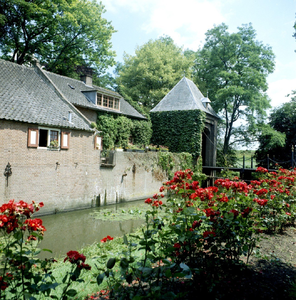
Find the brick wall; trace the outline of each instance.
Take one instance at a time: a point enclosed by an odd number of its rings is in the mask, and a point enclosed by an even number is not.
[[[77,109],[91,122],[95,122],[96,124],[97,120],[97,113],[96,111],[85,108],[77,107]]]
[[[149,197],[158,190],[162,183],[163,178],[156,179],[153,173],[153,167],[156,163],[158,153],[129,153],[117,152],[116,157],[116,166],[112,168],[100,168],[100,151],[94,149],[94,133],[71,130],[69,150],[51,151],[44,149],[27,148],[27,142],[28,128],[34,128],[36,125],[0,120],[0,206],[11,199],[29,201],[33,200],[37,202],[43,201],[45,206],[42,210],[43,214],[51,213],[95,206],[99,204],[103,205],[117,202],[134,200]],[[12,174],[7,181],[3,173],[8,162],[12,165]]]

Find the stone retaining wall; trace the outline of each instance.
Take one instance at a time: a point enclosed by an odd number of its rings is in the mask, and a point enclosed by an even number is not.
[[[157,153],[134,153],[116,152],[116,165],[112,167],[101,167],[100,160],[100,151],[94,149],[94,137],[92,132],[85,132],[72,130],[70,138],[70,148],[66,150],[52,151],[45,149],[27,148],[28,128],[32,128],[35,124],[26,124],[18,122],[2,121],[0,125],[0,205],[7,202],[11,199],[38,202],[42,201],[45,205],[41,214],[48,214],[116,203],[150,197],[158,191],[165,177],[162,171],[157,166]],[[7,179],[4,175],[5,168],[9,162],[13,173]]]

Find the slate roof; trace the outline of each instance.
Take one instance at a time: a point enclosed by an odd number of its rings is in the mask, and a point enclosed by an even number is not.
[[[167,95],[149,112],[171,111],[186,110],[200,110],[206,112],[206,114],[219,118],[218,116],[210,105],[209,103],[207,107],[205,107],[202,102],[202,99],[205,98],[196,85],[192,81],[185,77],[183,77]]]
[[[147,120],[147,118],[140,113],[122,97],[119,93],[109,90],[99,87],[94,85],[94,88],[96,88],[98,92],[102,93],[103,94],[108,94],[112,96],[120,99],[120,111],[117,111],[117,113],[132,117],[138,118],[140,119]],[[116,111],[103,107],[97,107],[97,109],[106,111],[115,112],[116,114]]]
[[[99,87],[94,85],[93,87],[88,86],[82,81],[63,76],[53,73],[47,71],[43,71],[53,82],[57,87],[69,101],[73,104],[77,106],[91,109],[99,111],[104,111],[136,118],[141,119],[148,119],[141,114],[125,100],[119,93],[106,89]],[[103,94],[115,97],[120,99],[120,111],[118,111],[105,107],[95,105],[83,92],[91,92],[91,91],[95,92],[96,91]]]
[[[90,124],[88,120],[82,115],[78,111],[72,104],[65,99],[61,98],[54,90],[51,85],[44,80],[38,73],[35,68],[17,65],[17,64],[0,59],[0,119],[10,120],[49,126],[55,127],[75,129],[86,130],[91,131]],[[68,122],[68,116],[70,110],[72,113],[72,122]]]

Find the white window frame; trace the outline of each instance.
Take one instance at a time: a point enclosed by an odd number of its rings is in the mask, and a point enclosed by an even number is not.
[[[63,149],[68,150],[70,146],[69,143],[70,145],[70,134],[72,133],[65,131],[61,131],[60,136],[60,149]]]
[[[61,143],[61,130],[56,128],[42,127],[38,127],[38,133],[39,131],[38,138],[38,145],[37,149],[47,149],[50,145],[50,131],[58,131],[58,149],[60,149]],[[47,130],[48,131],[47,136],[47,146],[45,147],[40,147],[39,145],[40,133],[40,129],[45,130]]]
[[[99,151],[103,150],[103,137],[100,135],[95,135],[95,143],[94,141],[95,146],[95,150],[101,150]]]

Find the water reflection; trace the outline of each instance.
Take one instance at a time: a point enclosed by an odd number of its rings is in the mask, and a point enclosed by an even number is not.
[[[131,207],[135,207],[139,208],[143,203],[142,199],[141,201],[137,201],[112,205],[106,207],[89,209],[84,210],[45,216],[41,217],[43,224],[47,230],[44,234],[44,239],[40,244],[40,249],[49,249],[53,251],[53,254],[46,252],[41,254],[41,258],[50,257],[59,257],[64,256],[70,250],[78,250],[85,246],[92,244],[99,241],[104,237],[108,235],[114,237],[123,235],[132,232],[141,225],[144,221],[135,219],[120,221],[105,221],[96,219],[90,214],[98,210],[105,209],[111,210],[115,212],[119,209],[123,209],[127,210]]]

